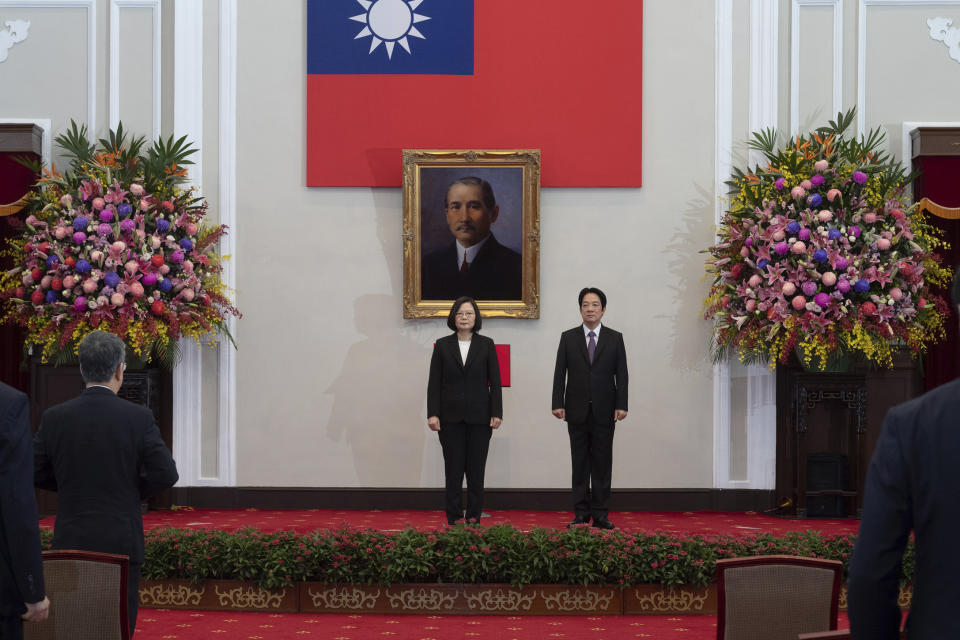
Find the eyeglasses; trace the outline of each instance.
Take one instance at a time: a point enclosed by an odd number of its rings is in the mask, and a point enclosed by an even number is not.
[[[455,313],[456,317],[474,317],[475,313],[471,311],[469,312],[459,312]]]

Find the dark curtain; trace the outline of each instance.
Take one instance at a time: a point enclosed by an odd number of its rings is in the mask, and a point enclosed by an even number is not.
[[[8,324],[2,324],[0,328],[0,380],[24,392],[29,394],[29,373],[21,370],[23,335],[21,328]],[[21,198],[34,182],[37,177],[31,171],[13,160],[12,156],[29,156],[36,160],[40,159],[33,154],[0,152],[0,204],[10,204]],[[25,216],[21,213],[0,218],[0,247],[6,248],[8,238],[20,234]],[[0,262],[0,273],[13,267],[13,257],[1,257]]]
[[[914,159],[914,167],[922,171],[914,186],[914,198],[918,200],[925,197],[942,206],[949,207],[960,207],[960,156],[923,156]],[[924,359],[925,388],[929,390],[960,376],[960,337],[958,327],[957,307],[950,298],[950,289],[937,291],[949,302],[950,310],[946,325],[947,339],[931,347]],[[943,264],[954,270],[960,263],[960,220],[949,220],[930,215],[929,221],[944,231],[944,238],[952,246],[939,251]]]

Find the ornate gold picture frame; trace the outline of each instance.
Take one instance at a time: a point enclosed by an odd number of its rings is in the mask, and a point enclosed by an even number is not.
[[[455,298],[464,295],[474,297],[484,317],[539,318],[540,190],[540,150],[403,150],[403,230],[404,318],[446,317]]]

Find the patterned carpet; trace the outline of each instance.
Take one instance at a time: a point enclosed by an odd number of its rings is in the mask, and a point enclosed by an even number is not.
[[[141,610],[135,640],[183,640],[199,638],[221,638],[225,640],[271,640],[290,639],[313,640],[550,640],[617,640],[654,637],[658,640],[714,640],[716,636],[716,616],[622,616],[600,617],[553,617],[549,616],[499,617],[278,614],[152,610]],[[840,614],[839,628],[848,628],[847,616]]]
[[[151,511],[144,516],[144,526],[148,529],[163,527],[214,529],[233,531],[247,526],[269,532],[284,530],[307,531],[344,526],[392,531],[410,527],[431,530],[447,526],[443,512],[406,510],[372,511],[323,510],[194,509],[190,507],[178,507],[169,511]],[[792,531],[818,530],[829,535],[856,533],[859,524],[858,520],[790,519],[749,512],[742,513],[699,511],[695,512],[612,512],[609,518],[622,530],[628,532],[656,532],[697,535],[718,535],[723,534],[739,536],[766,533],[780,534]],[[565,527],[573,516],[568,511],[489,511],[490,517],[481,519],[484,526],[508,523],[520,529]],[[41,525],[53,526],[53,517],[41,520]]]

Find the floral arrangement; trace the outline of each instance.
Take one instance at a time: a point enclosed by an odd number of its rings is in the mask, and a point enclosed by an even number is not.
[[[95,146],[89,142],[85,128],[72,123],[70,130],[54,139],[70,160],[70,169],[61,175],[56,169],[34,168],[44,173],[27,197],[25,224],[5,252],[17,266],[0,276],[0,298],[6,302],[4,320],[26,328],[25,347],[37,347],[44,362],[54,359],[58,364],[72,359],[82,338],[93,330],[104,330],[120,336],[139,359],[172,365],[177,355],[176,341],[181,337],[201,338],[225,335],[233,342],[226,324],[228,316],[241,316],[228,298],[220,277],[222,269],[215,245],[227,228],[203,224],[208,203],[183,186],[190,154],[196,152],[184,140],[160,139],[147,148],[143,137],[128,140],[121,125]]]
[[[858,139],[845,136],[856,114],[852,109],[827,125],[778,148],[773,129],[755,133],[748,146],[763,153],[767,163],[745,173],[737,168],[730,183],[731,202],[718,231],[719,242],[708,249],[707,272],[714,279],[706,304],[706,318],[714,320],[714,356],[719,361],[735,350],[742,362],[785,363],[795,351],[805,366],[824,369],[838,357],[854,357],[875,366],[891,367],[894,351],[905,345],[915,355],[944,336],[945,302],[932,288],[947,286],[952,274],[940,266],[936,250],[943,243],[936,229],[926,222],[920,210],[905,200],[904,187],[912,180],[897,161],[880,149],[885,136],[877,129]]]
[[[143,578],[156,580],[181,578],[196,583],[206,579],[231,579],[255,581],[261,588],[280,589],[301,581],[362,584],[443,583],[478,584],[488,583],[613,585],[623,587],[644,584],[706,586],[715,580],[717,559],[778,554],[841,560],[845,576],[856,535],[828,535],[815,531],[735,536],[694,536],[660,533],[607,532],[590,528],[518,530],[508,525],[480,527],[460,526],[434,531],[407,528],[397,532],[347,528],[299,533],[288,531],[268,533],[249,528],[233,531],[160,528],[146,531]],[[904,556],[901,581],[909,580],[915,568],[914,541],[910,539]],[[49,548],[52,538],[51,529],[40,529],[44,548]]]

